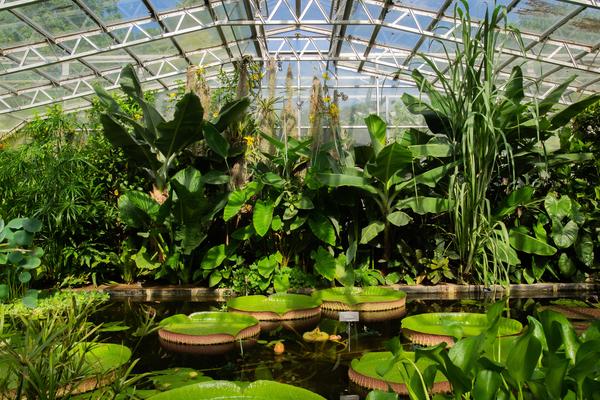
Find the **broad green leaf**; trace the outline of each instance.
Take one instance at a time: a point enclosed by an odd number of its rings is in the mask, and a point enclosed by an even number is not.
[[[310,216],[308,220],[308,224],[311,230],[316,237],[326,243],[334,246],[336,242],[336,236],[335,229],[329,218],[321,214],[317,213]]]
[[[399,210],[410,208],[417,214],[423,214],[430,213],[439,214],[448,211],[450,207],[450,201],[445,198],[427,197],[420,196],[416,197],[411,197],[399,200],[394,207]]]
[[[589,106],[596,103],[600,100],[600,94],[594,94],[580,101],[571,104],[550,118],[552,125],[552,129],[556,129],[568,124],[571,119],[576,116],[583,111]]]
[[[216,185],[220,185],[229,183],[230,179],[230,176],[224,173],[217,171],[210,171],[202,175],[201,179],[202,183],[207,184]]]
[[[365,118],[365,122],[371,139],[371,141],[375,156],[377,156],[384,147],[386,143],[386,135],[387,125],[378,115],[372,114]]]
[[[477,371],[473,385],[472,394],[473,399],[480,400],[493,400],[497,399],[498,390],[502,381],[502,377],[499,372],[487,369],[481,369]]]
[[[255,203],[252,219],[254,228],[257,234],[262,237],[268,232],[273,218],[274,204],[272,200],[266,200],[264,201],[260,200]]]
[[[391,213],[387,216],[387,220],[394,225],[399,227],[404,226],[408,224],[412,221],[412,218],[407,214],[401,211],[396,211]]]
[[[533,195],[534,191],[533,187],[529,186],[524,186],[510,193],[510,194],[505,200],[500,203],[499,208],[495,215],[496,218],[501,218],[505,216],[513,213],[518,207],[525,206],[530,203]]]
[[[250,101],[247,97],[242,99],[236,100],[230,102],[226,104],[220,109],[218,117],[214,125],[219,132],[223,132],[226,128],[237,122],[242,120],[246,116],[246,111],[250,105]]]
[[[213,287],[219,284],[221,281],[223,277],[221,272],[217,270],[212,272],[209,277],[209,287]]]
[[[561,273],[564,277],[570,277],[574,275],[577,271],[577,269],[574,262],[573,261],[566,253],[562,253],[559,258],[558,263],[559,269]]]
[[[429,144],[412,145],[408,146],[408,148],[414,158],[427,157],[443,158],[448,157],[452,155],[452,146],[448,144],[428,143]]]
[[[524,97],[523,82],[523,76],[522,71],[520,66],[514,66],[512,70],[504,91],[504,95],[509,99],[515,104],[519,104]]]
[[[335,277],[336,269],[336,261],[333,255],[328,252],[327,250],[320,246],[311,256],[315,262],[314,267],[317,272],[322,276],[328,280],[332,282]]]
[[[0,301],[3,301],[8,299],[10,294],[8,285],[4,284],[0,284]]]
[[[544,201],[544,206],[546,211],[552,220],[553,219],[561,220],[566,216],[572,217],[572,202],[570,198],[566,195],[561,196],[559,200],[554,193],[549,193],[546,197]]]
[[[264,174],[261,178],[265,184],[267,184],[277,188],[282,188],[285,182],[280,176],[272,172],[267,172],[269,173]]]
[[[100,115],[100,121],[103,127],[103,131],[104,135],[113,146],[123,149],[126,157],[139,163],[149,166],[154,169],[158,168],[159,163],[149,144],[139,141],[131,134],[129,130],[111,116],[104,114]],[[137,128],[143,130],[143,126]]]
[[[209,270],[219,267],[227,257],[226,252],[226,248],[225,244],[221,244],[213,247],[208,250],[204,256],[200,266],[202,269]]]
[[[202,139],[202,126],[203,110],[198,97],[192,93],[186,93],[176,105],[175,113],[172,120],[158,124],[157,129],[159,135],[154,144],[164,156],[167,160],[174,154],[179,153],[191,144]]]
[[[575,244],[575,250],[578,258],[582,263],[588,267],[590,267],[593,265],[595,257],[594,250],[594,244],[592,238],[590,234],[585,232],[579,236],[577,241]]]
[[[26,284],[31,281],[31,279],[32,277],[30,272],[26,271],[23,271],[19,273],[18,278],[19,282]]]
[[[378,194],[377,189],[371,185],[369,179],[362,176],[357,176],[344,174],[326,173],[317,173],[317,179],[323,184],[332,187],[337,187],[346,186],[358,188],[368,192],[372,194]]]
[[[146,193],[138,191],[130,191],[119,197],[118,203],[119,209],[119,215],[124,224],[133,228],[143,229],[151,224],[155,221],[159,213],[160,205]]]
[[[525,230],[514,228],[509,231],[509,240],[512,247],[519,251],[531,254],[535,254],[545,256],[550,256],[556,253],[557,249],[550,245],[546,242],[534,237],[528,235],[526,229]]]
[[[32,233],[36,233],[40,231],[42,227],[42,225],[41,221],[35,218],[28,218],[23,221],[23,228],[27,231]]]
[[[549,352],[555,353],[562,347],[564,350],[567,357],[575,364],[576,356],[580,343],[572,326],[565,316],[557,312],[550,310],[544,310],[538,314],[541,323],[545,334]],[[530,320],[532,317],[528,317]]]
[[[566,79],[559,85],[552,90],[538,105],[538,112],[541,117],[546,114],[559,102],[561,97],[570,84],[577,76],[572,76]]]
[[[245,189],[239,189],[229,193],[228,202],[224,209],[223,216],[224,221],[228,221],[238,213],[245,203],[247,198]]]
[[[273,286],[275,291],[279,293],[284,292],[286,292],[290,287],[290,285],[289,274],[283,273],[277,273],[274,277],[273,282]]]
[[[553,240],[557,247],[562,248],[567,248],[573,245],[577,239],[579,228],[575,222],[571,220],[564,226],[559,220],[552,220],[552,229],[551,236]]]
[[[211,124],[207,123],[204,128],[204,135],[206,142],[210,149],[223,158],[226,159],[228,155],[230,146],[228,142],[218,130]]]
[[[361,237],[360,244],[367,244],[373,239],[381,232],[385,229],[385,224],[380,221],[376,221],[369,224],[369,225],[362,229],[361,233]]]
[[[395,142],[381,149],[374,162],[368,166],[369,173],[377,178],[385,184],[389,181],[391,177],[400,172],[406,167],[411,165],[412,161],[412,153],[405,147]]]
[[[533,372],[537,365],[542,352],[542,346],[538,339],[533,335],[531,330],[524,335],[517,339],[509,353],[506,362],[506,367],[509,374],[520,384],[522,384],[531,378]]]

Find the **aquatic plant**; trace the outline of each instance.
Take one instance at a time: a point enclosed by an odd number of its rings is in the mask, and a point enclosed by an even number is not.
[[[418,344],[431,346],[444,342],[449,346],[455,345],[455,338],[471,337],[477,336],[484,332],[488,328],[489,322],[486,314],[468,313],[429,313],[413,315],[407,317],[402,320],[402,333],[413,342]],[[506,336],[519,334],[523,328],[521,323],[517,320],[504,318],[499,319],[498,336]]]
[[[200,312],[189,315],[178,314],[164,319],[160,322],[160,329],[158,332],[160,338],[169,342],[193,345],[208,345],[228,343],[255,336],[260,332],[260,328],[259,321],[254,317],[237,313],[213,312]]]
[[[313,297],[299,294],[277,293],[269,296],[257,295],[234,297],[227,302],[227,306],[230,311],[246,313],[262,321],[305,319],[320,315],[321,311],[320,307],[321,301]]]
[[[233,398],[241,400],[290,400],[294,399],[311,400],[324,400],[324,398],[316,394],[305,389],[273,381],[267,381],[259,380],[250,383],[244,382],[215,381],[205,382],[193,385],[189,385],[150,397],[150,400],[188,400],[231,399]]]
[[[396,393],[404,395],[410,394],[405,381],[406,374],[401,371],[408,366],[416,373],[417,371],[422,376],[430,372],[429,368],[435,365],[429,360],[422,358],[415,362],[415,353],[404,352],[402,360],[395,360],[392,352],[370,352],[365,354],[359,359],[353,359],[348,372],[349,377],[351,381],[365,388],[386,391],[390,388]],[[433,376],[428,376],[428,379],[433,379],[433,383],[430,390],[431,393],[445,393],[450,392],[451,388],[447,378],[439,371]],[[385,371],[381,368],[385,366]],[[389,365],[395,363],[390,367]]]
[[[332,310],[379,311],[390,310],[404,307],[406,302],[406,293],[401,291],[382,287],[372,286],[363,288],[353,287],[342,287],[317,290],[312,293],[313,297],[322,301],[321,309],[328,310]]]

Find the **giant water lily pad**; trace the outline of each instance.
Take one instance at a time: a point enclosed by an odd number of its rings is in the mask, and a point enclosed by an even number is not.
[[[298,294],[278,293],[270,296],[256,295],[236,297],[229,300],[227,304],[229,310],[242,313],[249,314],[262,321],[292,320],[310,318],[320,315],[321,311],[321,301],[310,296]]]
[[[395,289],[373,286],[364,288],[352,287],[340,287],[314,291],[312,295],[315,299],[322,300],[322,310],[349,311],[382,311],[400,308],[404,307],[406,302],[406,293]]]
[[[455,338],[476,336],[482,333],[488,325],[488,320],[486,314],[457,312],[455,313],[450,312],[448,313],[432,313],[420,314],[407,317],[402,320],[402,331],[412,342],[423,345],[430,346],[445,342],[451,347],[455,342]],[[521,323],[517,320],[505,318],[501,318],[498,333],[499,337],[519,334],[523,328]]]
[[[259,321],[252,316],[236,313],[212,312],[199,312],[187,316],[182,314],[178,314],[167,318],[160,322],[159,338],[169,342],[196,345],[207,345],[227,343],[256,336],[260,331]]]
[[[395,392],[400,394],[407,395],[408,393],[405,383],[396,365],[387,371],[383,376],[378,373],[378,368],[389,363],[393,357],[392,352],[372,352],[364,354],[360,359],[353,359],[351,363],[351,367],[348,371],[350,380],[362,387],[374,390],[380,390],[387,391],[389,386]],[[437,372],[432,390],[433,393],[444,393],[449,392],[451,388],[448,381],[441,372]],[[428,366],[432,365],[432,361],[422,358],[416,362],[416,366],[422,373]],[[409,359],[414,362],[414,353],[404,352],[405,356]]]
[[[261,380],[250,383],[244,382],[214,381],[201,383],[187,386],[172,390],[150,397],[151,400],[222,400],[228,399],[245,400],[324,400],[324,397],[302,388],[273,381],[268,381]]]

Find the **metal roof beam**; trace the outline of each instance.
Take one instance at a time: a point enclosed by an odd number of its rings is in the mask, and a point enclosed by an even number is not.
[[[340,54],[344,38],[345,38],[347,25],[336,25],[336,27],[332,30],[330,38],[330,42],[329,53],[331,57],[336,57]],[[354,0],[338,0],[334,3],[332,3],[332,13],[331,20],[333,21],[337,20],[337,16],[343,8],[342,20],[348,20],[350,17],[354,3]],[[333,8],[334,8],[333,4],[337,4],[337,9],[334,14]],[[334,67],[336,64],[334,61]]]
[[[376,40],[380,30],[381,30],[382,24],[377,24],[374,28],[372,34],[370,38],[367,46],[364,52],[364,58],[368,57],[371,51],[371,49]],[[382,6],[378,20],[382,22],[384,21],[387,14],[391,5],[393,5],[393,0],[386,0]],[[364,61],[359,64],[358,71],[360,73],[364,65]],[[360,1],[362,7],[362,0],[358,0]]]

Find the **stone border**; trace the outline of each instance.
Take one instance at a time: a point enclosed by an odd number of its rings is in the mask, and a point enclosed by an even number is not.
[[[72,290],[79,291],[97,291],[110,294],[112,300],[159,301],[217,301],[222,302],[237,294],[231,289],[214,289],[190,286],[152,286],[144,287],[138,284],[134,285],[123,285],[103,285],[96,287],[91,286]],[[410,299],[433,300],[447,300],[471,298],[477,299],[489,297],[500,297],[506,294],[505,288],[499,285],[488,287],[481,285],[469,285],[445,284],[432,286],[418,285],[396,285],[387,286],[388,287],[406,292]],[[543,298],[563,297],[600,294],[600,283],[538,283],[536,284],[511,284],[509,288],[511,297],[516,298],[528,297]],[[298,289],[296,293],[310,294],[313,289]]]

